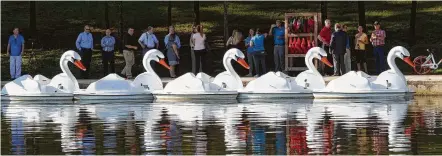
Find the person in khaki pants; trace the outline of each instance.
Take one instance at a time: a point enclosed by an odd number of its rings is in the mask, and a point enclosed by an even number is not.
[[[135,63],[134,52],[135,51],[138,49],[137,44],[138,44],[138,40],[134,35],[134,30],[133,28],[129,28],[128,30],[128,34],[125,35],[124,40],[124,47],[123,54],[125,61],[126,64],[124,68],[121,73],[121,74],[126,76],[127,79],[131,79],[133,75],[132,74],[132,67],[134,64]]]

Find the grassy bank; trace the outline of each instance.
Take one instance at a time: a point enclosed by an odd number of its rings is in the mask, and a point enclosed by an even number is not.
[[[104,2],[37,2],[37,39],[36,48],[44,48],[38,55],[41,64],[27,64],[25,55],[23,70],[30,74],[40,73],[50,77],[61,72],[58,66],[58,59],[62,51],[76,48],[74,43],[78,33],[82,31],[84,24],[90,24],[94,27],[93,32],[97,50],[105,26],[104,13]],[[283,19],[284,13],[289,12],[300,12],[319,11],[319,2],[229,2],[229,31],[235,28],[245,32],[250,28],[260,28],[267,32],[270,26],[277,19]],[[401,45],[411,49],[407,43],[408,38],[411,2],[396,1],[394,2],[366,2],[366,18],[368,29],[372,30],[371,23],[375,20],[381,21],[383,27],[387,32],[387,49],[397,45]],[[167,2],[123,2],[124,27],[133,26],[138,34],[149,25],[156,27],[157,37],[162,41],[167,29]],[[205,27],[209,37],[210,43],[213,49],[210,55],[211,68],[213,75],[223,70],[220,62],[223,52],[222,46],[223,24],[223,2],[200,2],[200,16],[202,23]],[[418,2],[416,25],[416,36],[417,44],[442,45],[442,28],[442,2]],[[27,28],[29,19],[29,2],[1,2],[2,41],[6,41],[12,27],[17,26],[23,28],[22,33],[25,37],[30,34]],[[189,50],[185,47],[188,43],[190,28],[194,20],[193,9],[193,2],[172,2],[172,22],[176,27],[184,46],[181,53],[185,56],[182,60],[182,71],[189,71],[189,66],[184,58],[190,59]],[[328,16],[333,23],[338,22],[349,25],[350,33],[355,33],[358,21],[357,2],[328,2]],[[110,25],[114,28],[116,36],[119,25],[119,2],[109,2],[109,17]],[[9,65],[8,58],[4,55],[6,48],[6,42],[2,42],[2,80],[9,78]],[[98,78],[102,76],[100,72],[100,56],[97,52],[94,56],[92,65],[94,73],[91,78]],[[269,68],[273,68],[271,38],[266,48],[269,54],[267,58]],[[117,72],[124,66],[122,55],[117,54]],[[412,52],[412,56],[417,56],[422,50],[418,49]],[[369,68],[373,69],[374,63],[369,61]],[[167,71],[161,71],[161,75],[167,76]],[[410,68],[406,68],[404,72],[411,72]],[[241,73],[245,73],[244,69],[239,69]]]

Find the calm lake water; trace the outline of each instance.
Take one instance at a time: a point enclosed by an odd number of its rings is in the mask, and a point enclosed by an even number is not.
[[[442,154],[442,97],[417,97],[406,100],[303,100],[255,102],[214,102],[172,103],[106,102],[90,104],[84,103],[44,103],[2,102],[1,119],[1,154],[33,155],[40,154],[159,154],[195,155],[228,154],[266,154],[270,155],[303,154]]]

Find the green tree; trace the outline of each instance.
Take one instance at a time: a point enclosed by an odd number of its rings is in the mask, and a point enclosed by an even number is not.
[[[199,4],[199,1],[194,1],[194,9],[195,21],[195,25],[200,25],[200,17],[199,6],[200,8]]]
[[[417,5],[417,1],[413,0],[415,1],[412,1],[411,11],[410,24],[410,33],[409,42],[409,46],[413,46],[414,45],[416,41],[415,36],[415,31],[416,15]]]
[[[172,3],[170,0],[168,3],[168,26],[171,26],[172,24]]]
[[[365,3],[362,1],[358,1],[358,9],[359,21],[359,25],[363,26],[365,32],[366,31],[367,31],[366,27],[365,12]]]

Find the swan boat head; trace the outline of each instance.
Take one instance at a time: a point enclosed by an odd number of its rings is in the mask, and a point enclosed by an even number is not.
[[[401,46],[397,46],[393,48],[392,47],[392,52],[389,52],[389,55],[392,55],[397,57],[401,59],[405,62],[412,67],[415,67],[415,64],[411,61],[410,56],[410,55],[409,51],[405,48]]]
[[[160,51],[156,49],[151,49],[153,50],[150,50],[144,55],[143,60],[143,65],[147,70],[147,65],[148,63],[149,65],[150,61],[155,61],[157,62],[169,70],[171,70],[170,69],[169,65],[165,62],[165,58],[164,54]]]
[[[232,59],[235,60],[237,62],[242,66],[247,69],[251,68],[249,66],[244,59],[245,59],[245,55],[240,50],[236,48],[231,48],[233,49],[229,49],[224,56],[224,60],[230,61],[228,60]]]
[[[315,48],[311,48],[307,53],[307,55],[311,55],[312,57],[317,59],[319,60],[330,67],[333,67],[333,65],[329,62],[327,58],[327,54],[325,50],[319,47],[313,47]],[[311,60],[305,59],[309,61]]]
[[[65,62],[63,61],[68,61],[72,63],[77,67],[82,70],[85,71],[86,69],[82,63],[81,60],[81,56],[76,52],[72,50],[68,50],[70,51],[66,51],[63,55],[62,54],[61,61]]]

